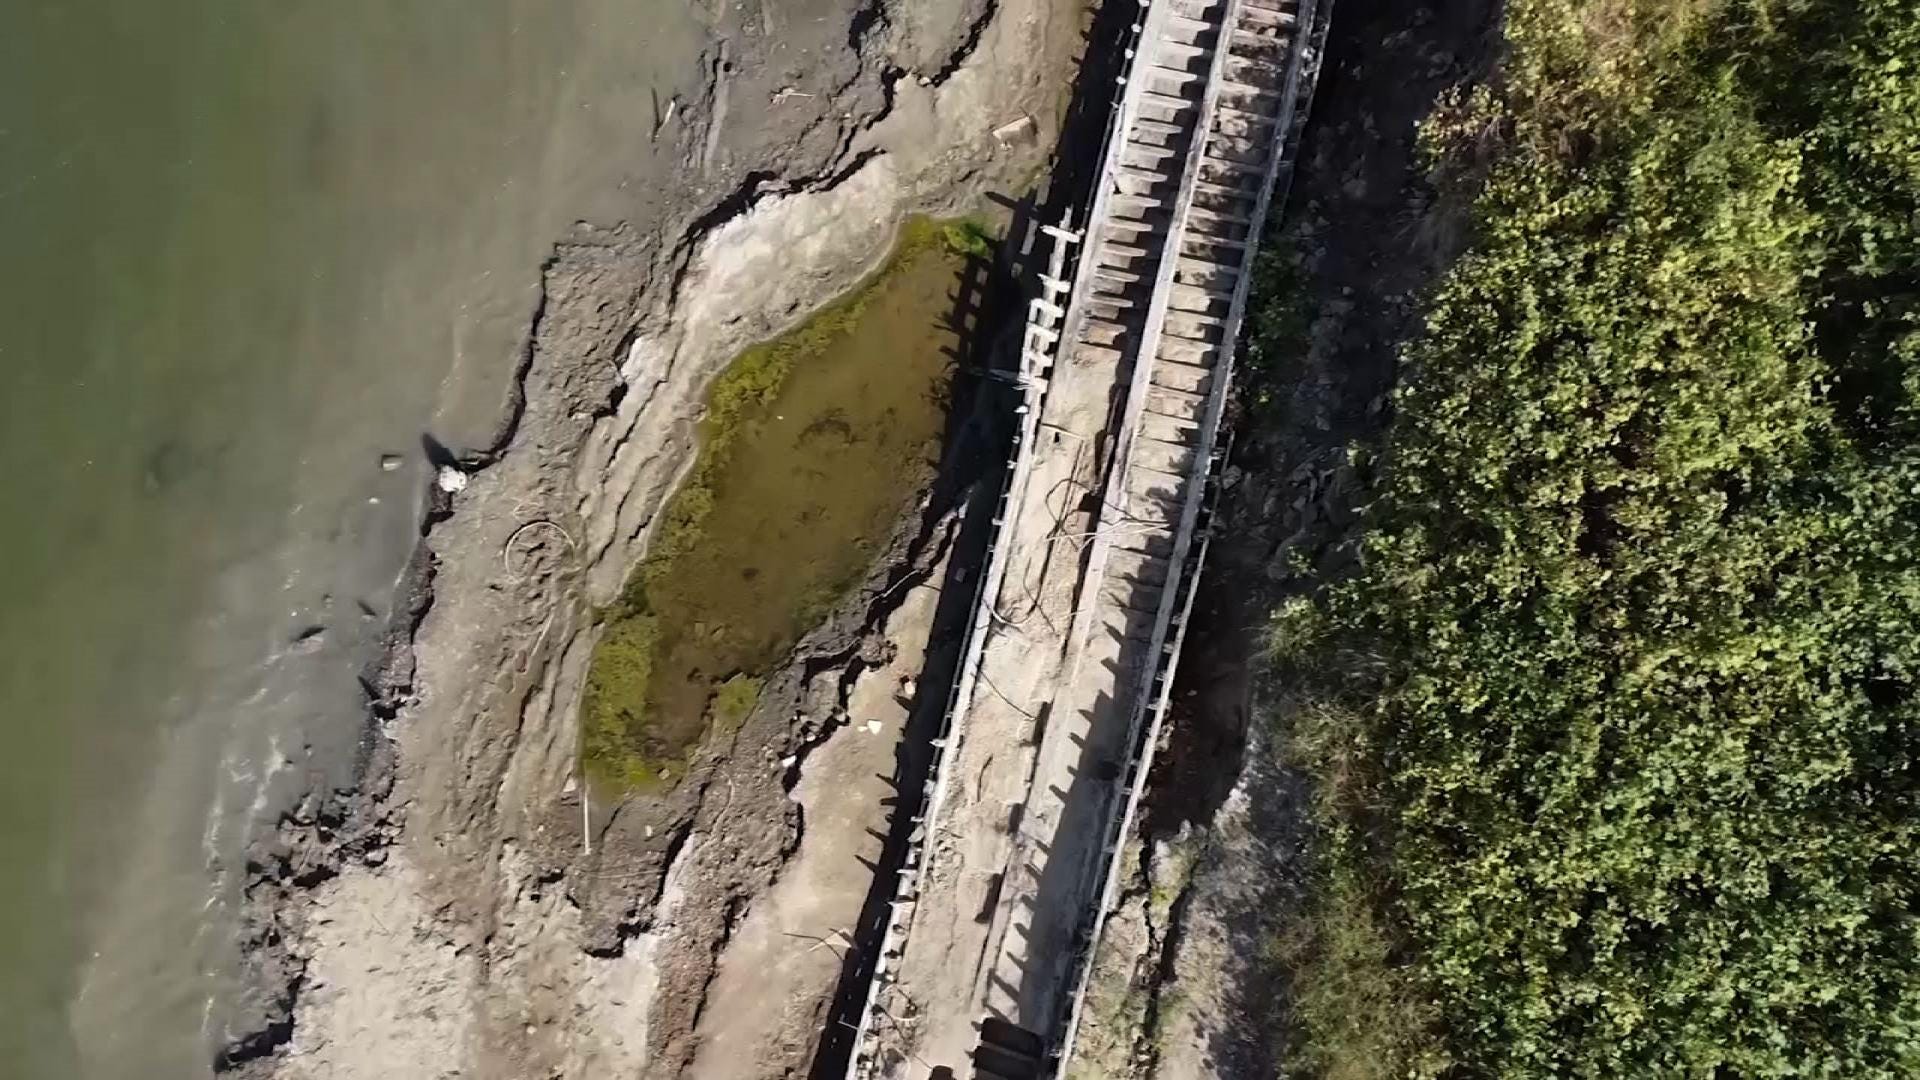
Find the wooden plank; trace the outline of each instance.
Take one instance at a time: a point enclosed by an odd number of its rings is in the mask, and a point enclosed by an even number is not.
[[[1216,112],[1229,113],[1248,118],[1247,123],[1263,126],[1271,126],[1277,124],[1277,118],[1269,114],[1243,109],[1222,103],[1216,106]]]
[[[1235,197],[1253,201],[1257,200],[1257,193],[1245,189],[1196,180],[1193,185],[1196,190]]]
[[[1181,125],[1141,118],[1135,120],[1134,127],[1139,130],[1162,135],[1178,135],[1187,132],[1188,128]]]
[[[1186,98],[1148,89],[1141,91],[1140,96],[1144,103],[1172,109],[1176,111],[1195,108],[1198,103]]]
[[[1163,40],[1156,47],[1156,51],[1164,51],[1188,61],[1211,56],[1214,50],[1211,45],[1200,45],[1168,40]]]

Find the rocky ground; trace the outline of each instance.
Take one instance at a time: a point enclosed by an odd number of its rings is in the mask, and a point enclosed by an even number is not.
[[[700,100],[671,102],[656,138],[674,140],[681,200],[666,219],[578,229],[550,259],[513,406],[493,447],[436,451],[445,466],[384,659],[366,674],[371,714],[356,788],[314,793],[255,848],[249,872],[249,954],[259,996],[217,1064],[233,1076],[283,1078],[793,1076],[810,1069],[866,909],[871,866],[882,861],[893,775],[912,765],[904,733],[933,707],[913,681],[941,662],[944,588],[970,487],[954,473],[902,527],[869,585],[804,641],[739,730],[712,738],[671,793],[594,806],[576,782],[574,717],[594,634],[592,611],[615,596],[672,484],[688,465],[702,387],[742,346],[773,334],[852,283],[880,257],[904,213],[972,208],[987,194],[1023,194],[1058,147],[1088,15],[1079,0],[805,0],[795,5],[749,4],[720,11]]]
[[[1240,428],[1224,491],[1141,827],[1128,847],[1129,886],[1102,939],[1072,1075],[1087,1078],[1264,1078],[1289,1075],[1284,1050],[1287,975],[1282,948],[1309,886],[1308,781],[1285,764],[1286,688],[1259,679],[1261,629],[1275,602],[1305,583],[1284,569],[1292,558],[1328,570],[1352,556],[1346,541],[1365,483],[1347,464],[1347,446],[1377,439],[1388,416],[1397,345],[1416,325],[1419,293],[1456,253],[1467,228],[1463,205],[1428,175],[1416,152],[1416,127],[1446,91],[1482,75],[1493,61],[1499,0],[1477,0],[1441,7],[1399,0],[1339,0],[1289,202],[1267,242],[1284,254],[1301,292],[1302,331],[1290,362],[1266,371],[1243,365]]]

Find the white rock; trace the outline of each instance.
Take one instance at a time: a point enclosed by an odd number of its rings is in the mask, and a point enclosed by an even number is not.
[[[995,128],[992,133],[994,138],[1000,143],[1005,144],[1015,141],[1025,141],[1034,135],[1037,126],[1031,116],[1023,114],[1014,120]]]
[[[443,466],[438,470],[437,485],[441,490],[450,494],[462,491],[467,485],[469,481],[468,475],[462,471],[452,466]]]

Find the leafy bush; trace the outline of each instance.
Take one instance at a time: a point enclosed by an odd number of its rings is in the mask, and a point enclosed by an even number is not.
[[[1920,649],[1920,40],[1920,6],[1909,0],[1726,0],[1719,2],[1512,0],[1507,31],[1513,54],[1500,85],[1454,105],[1429,134],[1440,158],[1482,151],[1475,243],[1435,289],[1426,330],[1411,344],[1355,574],[1283,609],[1273,630],[1277,658],[1304,692],[1347,706],[1299,711],[1299,751],[1318,769],[1346,768],[1348,790],[1323,816],[1327,881],[1380,880],[1365,891],[1393,935],[1381,976],[1414,981],[1437,1011],[1423,1047],[1395,1047],[1393,1072],[1465,1076],[1890,1077],[1920,1075],[1920,838],[1914,770]],[[1303,1009],[1310,1044],[1328,1061],[1343,1033]],[[1303,987],[1331,969],[1325,946],[1301,974]]]

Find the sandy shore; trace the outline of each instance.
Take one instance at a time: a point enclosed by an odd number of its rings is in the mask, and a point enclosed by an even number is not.
[[[675,141],[680,199],[657,221],[577,229],[550,261],[515,400],[495,447],[460,458],[465,487],[436,495],[384,661],[369,673],[370,715],[356,788],[315,792],[255,849],[248,891],[254,1009],[223,1055],[222,1068],[252,1078],[780,1076],[808,1067],[840,972],[831,931],[855,922],[867,889],[853,861],[885,822],[884,789],[864,780],[892,757],[908,712],[890,690],[914,675],[933,626],[938,588],[874,586],[806,640],[732,738],[706,747],[673,793],[584,808],[575,780],[575,711],[593,636],[592,608],[611,599],[641,551],[664,495],[687,465],[701,390],[728,358],[846,288],[879,257],[906,212],[965,209],[989,192],[1021,194],[1054,148],[1084,20],[1082,5],[1048,0],[913,1],[890,7],[815,2],[798,9],[732,9],[722,18],[700,100],[679,103],[656,137]],[[931,513],[903,524],[892,548],[895,565],[937,584],[954,520]]]

